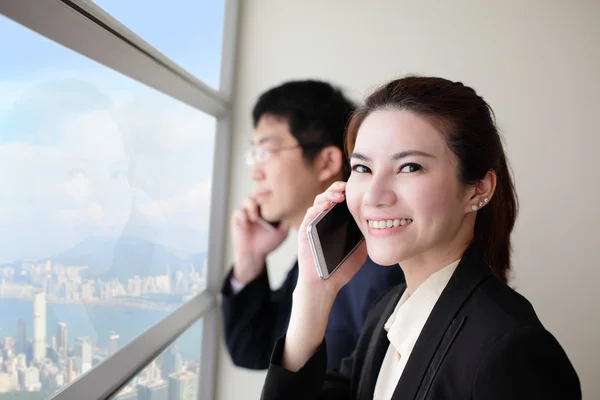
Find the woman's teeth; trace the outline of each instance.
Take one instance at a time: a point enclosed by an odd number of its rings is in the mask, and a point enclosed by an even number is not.
[[[368,220],[369,227],[377,229],[386,229],[394,227],[403,226],[410,224],[414,220],[410,219],[391,219],[387,220]]]

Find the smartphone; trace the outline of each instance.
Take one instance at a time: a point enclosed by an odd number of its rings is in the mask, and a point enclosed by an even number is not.
[[[259,206],[258,211],[259,215],[258,222],[262,227],[271,232],[273,232],[279,227],[280,223],[278,222],[270,222],[265,220],[262,216],[261,211]]]
[[[355,250],[364,238],[359,228],[351,214],[345,201],[337,204],[322,212],[312,221],[308,224],[307,229],[308,238],[318,274],[322,280],[328,279]]]

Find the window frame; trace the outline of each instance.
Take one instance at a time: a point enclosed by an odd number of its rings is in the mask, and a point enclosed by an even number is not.
[[[213,89],[175,63],[90,0],[1,0],[0,14],[54,41],[107,67],[157,90],[216,118],[215,144],[213,161],[206,282],[206,290],[184,304],[98,365],[59,391],[53,398],[57,400],[108,399],[114,395],[199,319],[203,319],[198,394],[198,400],[215,399],[216,375],[220,337],[219,332],[219,312],[217,298],[221,284],[225,247],[231,161],[230,154],[232,131],[232,100],[240,3],[236,0],[225,0],[219,91]]]

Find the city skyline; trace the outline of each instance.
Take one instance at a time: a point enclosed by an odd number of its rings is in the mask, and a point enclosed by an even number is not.
[[[45,391],[56,392],[63,386],[74,381],[77,377],[89,371],[119,349],[119,334],[114,331],[107,331],[107,347],[100,347],[88,336],[76,337],[72,347],[57,344],[68,343],[68,325],[60,321],[56,327],[56,335],[48,339],[46,330],[36,327],[36,320],[44,320],[47,306],[44,292],[39,290],[34,293],[32,320],[34,325],[31,336],[26,335],[28,325],[19,319],[17,323],[18,337],[5,336],[1,337],[0,366],[0,394],[20,391],[37,392]],[[198,360],[183,360],[179,347],[179,341],[175,340],[158,358],[154,360],[131,382],[122,389],[115,399],[139,398],[149,393],[160,394],[171,400],[183,400],[196,395],[199,370]]]
[[[85,265],[65,265],[48,260],[41,263],[24,263],[17,266],[8,266],[0,267],[0,299],[31,299],[35,307],[36,301],[72,304],[94,304],[103,303],[150,309],[160,309],[170,312],[186,301],[203,291],[205,286],[206,257],[201,268],[189,262],[176,265],[164,264],[162,273],[158,275],[143,275],[132,273],[123,281],[117,278],[107,279],[100,277],[84,277],[83,273],[89,268]],[[168,299],[152,299],[152,295],[171,295]],[[45,316],[39,315],[40,324],[45,325]],[[43,300],[39,300],[37,296],[43,296]]]

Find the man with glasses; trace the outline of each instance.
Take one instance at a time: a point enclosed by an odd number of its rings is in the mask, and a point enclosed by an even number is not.
[[[338,89],[325,82],[308,80],[287,82],[262,94],[255,105],[252,114],[255,129],[247,159],[255,185],[253,192],[232,215],[230,227],[234,249],[234,263],[222,287],[224,330],[227,348],[235,365],[252,369],[266,369],[276,340],[285,333],[291,312],[292,295],[298,277],[298,264],[294,264],[281,287],[276,290],[271,290],[266,269],[266,257],[284,242],[290,228],[299,229],[307,209],[313,204],[315,196],[322,192],[334,182],[347,179],[349,172],[348,163],[343,150],[344,130],[355,107]],[[342,358],[350,355],[355,346],[363,323],[370,306],[391,287],[404,281],[401,269],[378,266],[368,259],[366,263],[338,295],[332,308],[325,336],[327,342],[328,368],[338,368]]]

